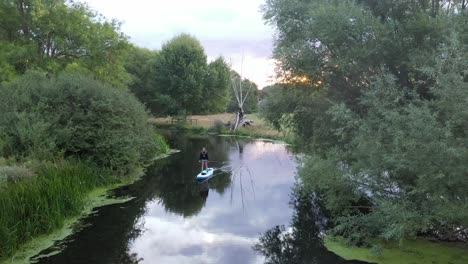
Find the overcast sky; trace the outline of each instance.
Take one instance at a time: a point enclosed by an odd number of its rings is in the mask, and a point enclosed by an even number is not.
[[[138,46],[153,49],[160,49],[163,44],[179,33],[188,33],[199,39],[204,47],[209,60],[213,59],[221,55],[229,62],[236,71],[241,72],[241,59],[244,54],[243,75],[257,83],[260,88],[270,83],[274,75],[274,64],[271,58],[273,29],[265,25],[259,10],[265,0],[171,0],[167,1],[157,0],[80,0],[88,3],[91,8],[99,12],[109,19],[116,19],[123,22],[122,29],[124,33],[130,36],[130,40]]]

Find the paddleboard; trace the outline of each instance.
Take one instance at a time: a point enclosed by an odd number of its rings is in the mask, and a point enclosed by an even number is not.
[[[208,179],[212,177],[213,177],[214,168],[208,168],[200,172],[196,177],[197,181],[200,182]]]

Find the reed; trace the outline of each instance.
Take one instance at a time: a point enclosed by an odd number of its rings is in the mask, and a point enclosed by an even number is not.
[[[62,226],[66,218],[79,214],[86,202],[87,193],[94,188],[112,183],[115,179],[109,171],[94,167],[87,163],[79,162],[62,161],[54,164],[49,163],[37,165],[33,168],[37,176],[19,182],[9,183],[7,188],[0,188],[0,259],[11,255],[25,242],[35,236],[49,233],[53,230]]]

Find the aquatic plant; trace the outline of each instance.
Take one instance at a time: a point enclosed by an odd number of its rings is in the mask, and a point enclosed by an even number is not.
[[[34,166],[33,170],[38,176],[17,182],[9,183],[7,188],[3,188],[0,192],[0,259],[14,253],[21,244],[38,235],[49,233],[53,230],[62,226],[66,218],[79,214],[86,202],[87,192],[99,186],[109,184],[115,181],[110,170],[100,169],[88,163],[69,161],[63,161],[56,163],[43,163]]]

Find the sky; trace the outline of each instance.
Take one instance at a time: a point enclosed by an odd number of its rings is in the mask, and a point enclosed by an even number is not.
[[[89,7],[103,15],[108,19],[116,19],[122,22],[122,31],[130,37],[130,41],[138,46],[154,50],[159,50],[161,46],[175,36],[181,33],[187,33],[193,35],[202,43],[209,60],[222,56],[231,64],[232,68],[256,83],[261,88],[271,83],[274,77],[274,60],[271,60],[274,30],[270,26],[265,25],[260,8],[265,0],[171,0],[167,1],[157,0],[81,0],[88,3]]]

